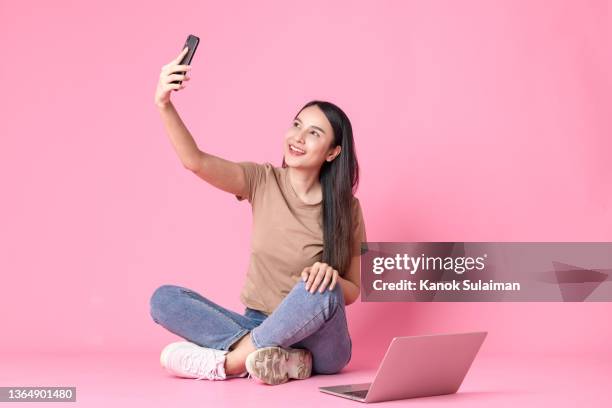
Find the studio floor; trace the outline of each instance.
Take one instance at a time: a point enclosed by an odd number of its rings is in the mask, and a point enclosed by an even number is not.
[[[374,375],[376,367],[352,362],[340,374],[314,376],[306,380],[294,381],[278,386],[269,386],[257,383],[251,379],[234,379],[226,381],[201,381],[172,377],[160,367],[158,353],[42,354],[0,354],[0,386],[75,386],[77,390],[77,403],[54,403],[48,406],[118,407],[122,406],[171,407],[322,407],[326,406],[358,407],[361,403],[321,393],[317,387],[352,383],[369,382]],[[478,355],[457,394],[379,403],[375,406],[482,407],[577,407],[609,407],[612,403],[612,359],[588,355],[561,355],[533,356],[523,355],[491,356]],[[2,406],[39,406],[41,403],[1,403]]]

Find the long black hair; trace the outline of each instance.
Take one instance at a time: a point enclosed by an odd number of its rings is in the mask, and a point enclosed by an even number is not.
[[[349,268],[355,238],[352,233],[354,227],[353,222],[353,197],[359,182],[359,168],[355,150],[352,128],[349,118],[340,108],[331,102],[316,100],[312,100],[304,105],[295,116],[295,119],[303,109],[313,105],[318,106],[324,113],[332,127],[334,136],[329,149],[341,145],[341,153],[331,162],[325,161],[322,165],[319,178],[322,188],[322,208],[323,248],[322,261],[336,269],[342,277]],[[283,156],[282,168],[287,167]]]

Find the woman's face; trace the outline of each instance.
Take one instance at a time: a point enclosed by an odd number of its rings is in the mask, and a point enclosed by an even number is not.
[[[286,164],[291,167],[298,167],[319,169],[326,160],[331,161],[340,153],[341,147],[337,146],[334,148],[330,147],[334,137],[331,125],[324,114],[319,107],[315,105],[311,105],[300,112],[297,117],[292,123],[286,134],[284,142],[284,155]],[[295,147],[303,153],[293,151],[291,146]]]

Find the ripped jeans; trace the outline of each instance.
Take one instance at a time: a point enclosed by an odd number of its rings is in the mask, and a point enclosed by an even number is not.
[[[275,346],[307,349],[312,353],[313,361],[312,372],[318,374],[331,374],[339,372],[351,360],[352,342],[348,331],[343,293],[339,284],[331,291],[326,288],[322,294],[317,291],[312,294],[305,289],[305,282],[300,280],[270,315],[247,307],[242,315],[218,305],[192,290],[177,285],[163,285],[155,290],[150,300],[150,312],[154,321],[173,333],[191,342],[204,347],[222,350],[228,350],[236,342],[249,332],[256,348]]]

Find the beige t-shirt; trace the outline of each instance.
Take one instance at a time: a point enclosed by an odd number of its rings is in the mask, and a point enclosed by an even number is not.
[[[302,270],[321,260],[323,251],[322,204],[306,204],[298,197],[288,179],[287,174],[288,168],[274,167],[270,162],[258,163],[247,161],[237,163],[243,168],[246,178],[246,187],[243,193],[235,196],[240,201],[246,199],[251,203],[253,217],[250,260],[245,282],[240,295],[240,300],[245,306],[269,314],[273,311],[300,279]],[[353,248],[353,255],[361,253],[362,243],[367,241],[361,207],[358,199],[353,196],[353,230],[356,237]]]

